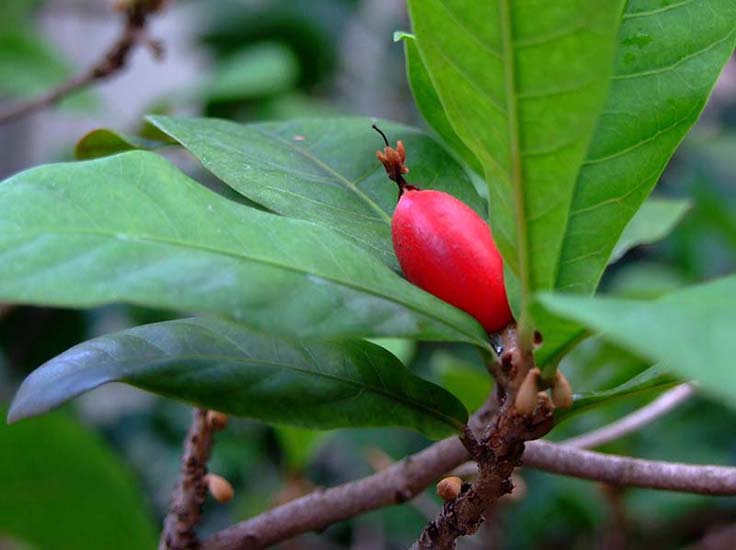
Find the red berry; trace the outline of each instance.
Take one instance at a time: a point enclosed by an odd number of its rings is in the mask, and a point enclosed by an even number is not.
[[[455,197],[443,192],[431,190],[420,190],[408,184],[402,176],[408,172],[403,144],[399,141],[395,150],[388,146],[377,154],[390,178],[399,185],[399,201],[392,219],[393,246],[403,272],[410,282],[475,317],[489,333],[503,329],[512,319],[504,285],[503,260],[494,242],[490,228],[476,212]]]
[[[475,317],[489,333],[499,331],[512,321],[504,284],[502,258],[495,244],[489,227],[477,213],[458,199],[446,193],[432,190],[408,190],[402,194],[392,219],[393,246],[403,272],[407,279],[414,284]]]

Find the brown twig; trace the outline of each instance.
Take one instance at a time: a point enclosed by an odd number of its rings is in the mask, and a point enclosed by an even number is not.
[[[457,538],[475,533],[483,522],[484,514],[495,505],[499,498],[512,490],[511,474],[521,463],[525,442],[544,436],[553,426],[553,406],[546,394],[539,394],[534,381],[530,387],[531,397],[529,410],[522,411],[517,405],[517,393],[528,385],[527,376],[534,367],[531,351],[520,348],[515,326],[506,329],[503,334],[504,350],[496,367],[490,370],[495,371],[499,411],[491,423],[487,424],[479,441],[474,438],[472,432],[466,430],[461,439],[469,454],[478,462],[478,476],[469,488],[453,500],[446,503],[435,519],[426,526],[414,546],[418,550],[454,550]]]
[[[230,527],[205,540],[202,546],[207,550],[260,548],[277,543],[305,532],[316,531],[371,510],[401,503],[417,494],[468,458],[467,452],[457,438],[450,438],[439,442],[371,476],[325,490],[315,492]],[[651,461],[581,450],[541,441],[531,441],[525,445],[524,466],[575,477],[620,485],[703,494],[729,496],[736,496],[736,467],[690,465]],[[591,461],[592,467],[585,468],[586,461]]]
[[[560,443],[568,446],[583,449],[588,449],[597,447],[625,436],[640,429],[661,417],[686,401],[694,394],[694,388],[690,383],[685,383],[669,390],[650,403],[610,424],[603,427],[566,440]]]
[[[204,409],[195,409],[192,422],[185,441],[180,478],[173,494],[169,512],[164,523],[164,527],[159,544],[159,550],[187,550],[199,548],[199,542],[194,530],[201,516],[201,510],[207,494],[207,486],[205,478],[207,471],[207,464],[213,444],[213,427],[208,418],[208,411]]]
[[[366,478],[325,490],[318,490],[306,496],[270,510],[251,519],[232,526],[203,541],[203,549],[249,549],[265,547],[309,531],[318,531],[336,522],[350,518],[367,511],[405,502],[434,482],[443,474],[467,459],[467,452],[457,438],[451,438],[439,442],[418,453]]]
[[[412,498],[469,458],[469,453],[458,438],[450,438],[437,443],[369,477],[305,496],[221,531],[204,542],[204,548],[211,550],[220,549],[259,548],[274,544],[305,532],[321,530],[332,524],[374,509],[401,503]],[[622,457],[581,450],[571,446],[537,441],[525,443],[524,466],[580,478],[637,487],[715,495],[736,495],[736,468],[679,464]],[[493,401],[472,417],[471,425],[476,434],[482,427],[497,422],[501,412],[497,401]],[[514,373],[513,357],[505,353],[493,370],[496,376],[507,376]],[[684,400],[688,392],[684,389],[661,396],[673,407]],[[651,421],[666,410],[659,399],[655,408],[643,407]],[[509,395],[497,396],[498,401],[508,402]],[[478,474],[477,465],[473,464],[474,473]]]
[[[652,402],[612,423],[600,428],[560,442],[558,444],[581,449],[589,449],[597,447],[618,439],[636,431],[646,426],[685,402],[695,394],[695,387],[689,383],[684,383],[664,393]],[[452,474],[464,477],[474,474],[477,470],[477,466],[474,461],[469,461],[455,469]]]
[[[554,473],[618,485],[718,496],[736,496],[736,468],[731,467],[694,465],[630,458],[577,449],[541,441],[529,445],[523,460],[526,465]]]
[[[24,102],[18,103],[0,111],[0,125],[55,103],[72,93],[99,81],[110,77],[124,68],[131,52],[137,45],[144,43],[150,46],[155,56],[160,50],[160,44],[146,39],[145,29],[149,15],[160,10],[165,2],[164,0],[128,0],[120,5],[124,18],[124,25],[120,37],[94,66],[82,73],[73,77],[39,96]]]
[[[439,507],[432,498],[424,493],[420,492],[410,500],[413,507],[429,520],[433,519],[438,511]],[[389,455],[379,448],[371,448],[366,454],[366,460],[370,465],[374,471],[379,472],[393,465],[395,462]]]

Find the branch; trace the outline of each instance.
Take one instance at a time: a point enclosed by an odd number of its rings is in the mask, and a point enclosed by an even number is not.
[[[200,519],[202,507],[207,493],[207,484],[205,478],[207,471],[207,464],[213,444],[213,426],[209,420],[207,409],[194,409],[193,419],[186,438],[182,464],[181,475],[173,494],[169,512],[164,523],[164,527],[159,544],[159,550],[179,550],[197,548],[199,543],[195,532],[195,528]]]
[[[437,513],[439,507],[431,497],[421,492],[411,499],[410,501],[414,508],[422,514],[428,520],[432,520]],[[389,455],[379,448],[371,448],[366,454],[366,459],[375,472],[379,472],[393,465],[395,462]]]
[[[691,384],[684,383],[664,393],[652,402],[612,423],[601,428],[561,442],[564,445],[581,449],[594,448],[625,436],[640,429],[654,421],[686,401],[695,393],[694,388]]]
[[[371,476],[326,490],[312,493],[221,531],[204,542],[203,549],[208,550],[258,548],[272,545],[305,532],[322,530],[333,524],[375,509],[405,502],[470,457],[457,438],[448,438]],[[643,460],[569,448],[562,445],[533,440],[525,445],[524,466],[565,475],[620,485],[712,495],[736,496],[736,468],[728,467],[691,465]]]
[[[535,368],[533,357],[530,349],[525,349],[520,345],[518,332],[514,325],[504,330],[502,337],[504,350],[499,358],[487,365],[496,380],[496,398],[499,404],[498,413],[485,427],[479,442],[468,429],[460,438],[471,456],[477,462],[478,474],[475,480],[455,498],[445,503],[437,517],[427,525],[412,548],[418,550],[455,550],[457,539],[477,532],[487,512],[493,508],[500,497],[512,491],[513,484],[510,478],[515,468],[521,465],[526,442],[544,436],[552,427],[554,406],[546,393],[539,393],[539,370]]]
[[[230,527],[205,540],[202,545],[205,550],[222,549],[249,549],[266,547],[308,531],[319,531],[334,523],[351,518],[367,511],[405,502],[411,499],[445,473],[468,459],[467,452],[458,439],[453,437],[434,444],[420,452],[392,465],[381,471],[368,477],[325,490],[320,490],[272,509],[260,515]]]
[[[694,465],[630,458],[571,448],[567,446],[540,441],[528,444],[524,457],[525,465],[554,473],[618,485],[719,496],[736,496],[736,468],[732,467]]]
[[[651,423],[689,399],[695,393],[695,389],[689,382],[678,386],[664,393],[652,402],[612,423],[600,428],[560,442],[558,444],[581,449],[588,449],[597,447],[625,436],[638,430]],[[468,461],[451,472],[455,476],[465,477],[477,475],[477,466],[475,462]]]
[[[85,72],[71,78],[45,93],[28,101],[19,103],[0,111],[0,125],[55,103],[72,93],[115,74],[125,67],[130,53],[139,44],[146,41],[145,29],[149,15],[160,10],[164,6],[165,0],[128,0],[120,3],[124,16],[125,23],[119,38],[96,64]],[[160,44],[148,41],[156,55],[160,54]]]

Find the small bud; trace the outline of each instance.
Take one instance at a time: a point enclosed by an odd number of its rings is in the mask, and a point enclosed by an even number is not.
[[[208,489],[213,498],[220,503],[225,503],[230,501],[234,495],[234,491],[232,486],[224,477],[211,473],[210,473],[205,476],[205,481],[207,484]]]
[[[570,384],[559,369],[556,372],[554,384],[552,387],[551,396],[553,404],[559,408],[569,408],[573,403],[573,395]]]
[[[437,493],[445,502],[453,500],[460,494],[463,482],[462,479],[456,476],[450,476],[444,478],[438,482],[436,486]]]
[[[538,398],[538,382],[541,371],[537,368],[533,368],[528,372],[517,393],[514,405],[517,411],[521,414],[525,415],[533,413],[536,407]]]
[[[224,429],[227,425],[228,421],[228,416],[223,413],[213,410],[209,410],[207,414],[207,422],[210,427],[215,431],[220,431]]]

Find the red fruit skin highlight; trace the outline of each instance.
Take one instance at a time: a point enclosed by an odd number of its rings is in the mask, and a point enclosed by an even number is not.
[[[392,219],[392,236],[394,249],[403,273],[410,282],[475,317],[489,333],[496,332],[504,328],[512,319],[504,284],[502,258],[495,244],[489,227],[475,211],[451,195],[440,191],[408,189],[402,193]]]

